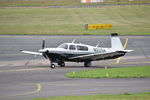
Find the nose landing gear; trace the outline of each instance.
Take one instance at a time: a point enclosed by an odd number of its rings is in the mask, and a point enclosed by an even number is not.
[[[51,69],[55,69],[55,64],[51,64]]]
[[[50,59],[50,65],[51,69],[55,69],[56,65],[55,67],[54,61],[51,61]]]
[[[51,69],[55,69],[55,67],[56,67],[54,63],[59,63],[57,64],[61,67],[65,67],[65,65],[64,61],[59,61],[55,62],[53,61],[49,61],[52,63],[50,65]]]

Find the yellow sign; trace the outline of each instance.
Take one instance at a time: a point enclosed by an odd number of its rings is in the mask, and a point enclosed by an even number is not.
[[[85,29],[91,30],[102,29],[112,29],[112,24],[86,24],[85,27]]]

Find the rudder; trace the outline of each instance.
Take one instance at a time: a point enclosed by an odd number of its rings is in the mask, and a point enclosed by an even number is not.
[[[123,46],[121,42],[120,38],[119,38],[117,33],[112,33],[111,36],[111,48],[115,50],[124,50]]]

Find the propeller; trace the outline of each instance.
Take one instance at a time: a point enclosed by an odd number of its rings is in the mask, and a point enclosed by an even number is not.
[[[33,58],[29,59],[25,64],[26,67],[30,62],[31,60],[36,58],[36,53]],[[42,53],[45,58],[47,59],[48,57],[47,58],[48,50],[45,50],[47,51]],[[42,50],[44,50],[45,46],[45,40],[43,40],[42,43]],[[24,50],[19,50],[22,51]],[[28,52],[30,51],[25,51]],[[39,52],[39,51],[38,50],[38,52]]]
[[[47,56],[48,50],[46,50],[46,51],[42,53],[45,58],[47,59],[48,57]],[[45,40],[43,40],[42,43],[42,49],[46,48],[45,47]]]
[[[45,40],[43,40],[42,45],[42,49],[46,48],[45,47]]]

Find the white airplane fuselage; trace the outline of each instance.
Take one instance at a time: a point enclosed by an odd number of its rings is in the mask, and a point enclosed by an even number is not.
[[[58,63],[58,65],[63,66],[61,67],[66,66],[65,65],[64,61],[79,62],[84,62],[84,66],[87,67],[89,67],[91,65],[91,61],[102,60],[110,59],[114,59],[125,55],[127,53],[132,51],[134,50],[124,50],[124,49],[120,40],[117,33],[112,33],[111,36],[111,47],[109,48],[103,48],[96,46],[92,46],[79,43],[74,43],[74,41],[71,43],[64,43],[59,46],[56,48],[45,48],[45,40],[43,40],[42,49],[38,50],[38,52],[26,51],[20,50],[24,53],[36,55],[41,55],[45,57],[45,58],[50,60],[51,62],[51,68],[55,68],[55,65],[52,63]]]
[[[63,44],[59,46],[56,48],[45,48],[38,51],[42,53],[47,51],[47,57],[52,60],[56,60],[57,62],[57,60],[68,61],[80,62],[84,62],[88,60],[89,61],[102,60],[109,59],[113,59],[117,57],[119,57],[125,55],[125,53],[119,53],[115,55],[105,58],[106,57],[102,58],[97,58],[99,57],[95,58],[81,59],[70,59],[73,58],[80,56],[89,55],[95,54],[99,53],[97,54],[102,54],[114,52],[116,51],[111,48],[103,48],[91,46],[82,44],[72,43],[63,43]],[[81,49],[77,47],[79,46],[84,47],[86,47],[82,49],[84,50],[79,50]],[[67,48],[62,48],[61,46],[63,45],[67,45]],[[74,49],[70,49],[70,46],[74,46],[75,47]],[[56,55],[53,55],[54,54]]]

